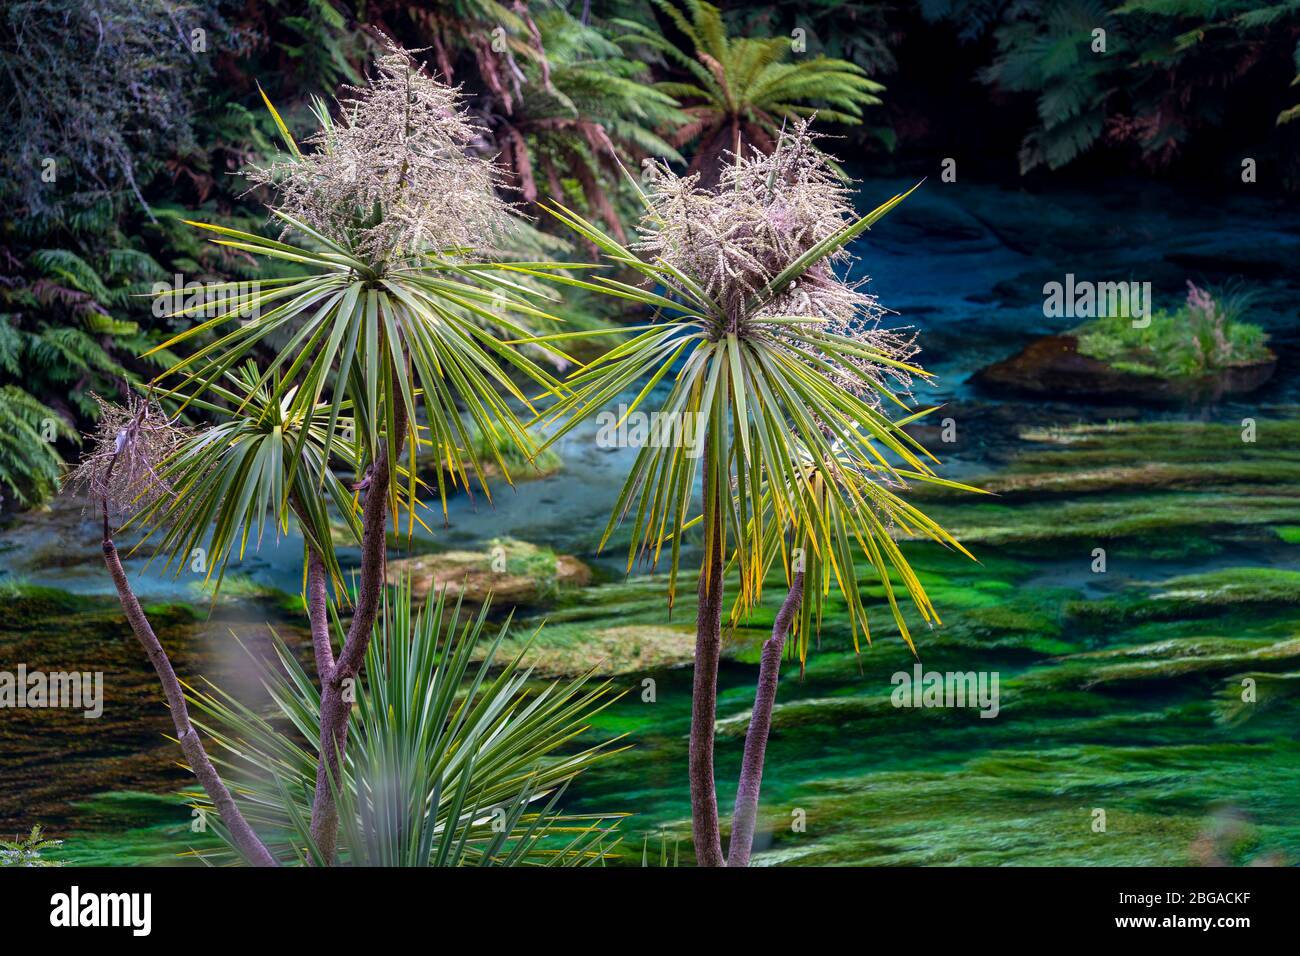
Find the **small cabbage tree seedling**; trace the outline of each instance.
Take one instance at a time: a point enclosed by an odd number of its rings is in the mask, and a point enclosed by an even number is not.
[[[590,673],[535,689],[522,652],[510,657],[499,654],[511,624],[489,633],[489,604],[472,612],[441,592],[419,608],[407,577],[386,594],[367,653],[366,682],[358,687],[354,732],[336,789],[340,820],[338,856],[353,866],[551,865],[576,866],[600,864],[620,840],[615,831],[620,815],[567,815],[557,806],[570,781],[618,750],[607,745],[573,746],[599,712],[615,700],[610,680],[594,681]],[[252,712],[223,690],[193,695],[194,708],[213,722],[214,736],[260,827],[283,836],[270,843],[277,855],[324,863],[309,828],[318,760],[277,726],[287,721],[309,739],[317,737],[321,715],[318,689],[288,646],[276,636],[276,662],[254,662],[273,702],[272,717]],[[192,795],[201,805],[209,803],[200,792]]]

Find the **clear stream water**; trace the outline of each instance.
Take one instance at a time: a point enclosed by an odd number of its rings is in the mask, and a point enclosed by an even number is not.
[[[956,478],[1051,470],[1073,475],[1130,463],[1135,450],[1171,467],[1143,481],[1094,482],[973,503],[944,501],[935,505],[959,530],[970,528],[979,566],[920,547],[912,552],[947,626],[917,639],[926,670],[998,672],[1002,711],[990,720],[971,710],[893,708],[890,677],[916,661],[880,616],[874,644],[853,655],[842,621],[830,615],[803,677],[787,665],[765,779],[758,863],[972,864],[1293,863],[1300,860],[1300,716],[1289,673],[1300,669],[1300,587],[1287,576],[1300,552],[1286,528],[1300,526],[1300,464],[1292,431],[1264,430],[1277,452],[1248,467],[1215,426],[1294,420],[1298,401],[1300,212],[1291,204],[1250,194],[1208,202],[1141,183],[1044,194],[931,180],[856,245],[859,269],[896,323],[919,329],[923,363],[939,377],[918,399],[946,404],[958,441],[940,444],[937,429],[923,436]],[[0,826],[9,831],[39,821],[67,841],[62,855],[75,862],[167,862],[208,838],[189,833],[189,811],[173,793],[185,781],[161,733],[169,727],[142,657],[104,622],[69,616],[66,630],[53,621],[0,623],[0,665],[86,660],[107,671],[106,718],[79,726],[48,712],[13,712],[0,722]],[[1158,306],[1179,304],[1188,279],[1213,286],[1236,275],[1259,295],[1251,317],[1269,330],[1280,359],[1275,379],[1254,395],[1208,407],[1090,406],[983,396],[967,382],[973,371],[1073,322],[1043,318],[1041,286],[1068,273],[1082,279],[1152,281]],[[582,779],[568,795],[575,811],[633,813],[623,826],[629,860],[639,861],[643,839],[689,854],[685,760],[690,670],[680,666],[617,678],[631,693],[597,720],[589,739],[625,734],[632,748]],[[619,576],[618,554],[594,554],[631,452],[599,448],[590,422],[560,445],[564,468],[551,477],[497,490],[495,505],[453,498],[446,527],[429,515],[439,546],[480,548],[493,537],[509,536],[580,556],[610,580]],[[202,617],[163,619],[183,671],[238,684],[245,669],[230,630],[255,644],[268,621],[293,634],[301,619],[271,600],[224,598],[209,614],[192,575],[170,576],[142,571],[137,587],[148,602],[197,602]],[[71,508],[25,517],[0,532],[0,581],[20,580],[90,597],[109,594],[91,527]],[[731,801],[754,679],[753,648],[771,622],[769,609],[736,637],[721,676],[718,781],[724,813]],[[231,571],[256,585],[296,594],[302,585],[299,541],[267,541]],[[586,594],[583,614],[593,628],[667,621],[617,590]],[[1109,421],[1139,423],[1139,430],[1089,444],[1028,441],[1026,432]],[[1232,695],[1243,674],[1256,674],[1262,706],[1238,709]],[[866,208],[912,183],[868,180],[859,192]],[[1254,569],[1244,583],[1205,578],[1183,588],[1163,582]],[[1108,573],[1091,572],[1092,548],[1109,548]],[[655,702],[642,701],[645,678],[654,680]]]

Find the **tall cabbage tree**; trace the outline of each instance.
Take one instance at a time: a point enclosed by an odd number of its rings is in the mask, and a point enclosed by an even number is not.
[[[808,653],[811,635],[820,629],[825,599],[834,587],[841,594],[854,629],[854,650],[858,650],[857,625],[870,640],[866,609],[862,601],[859,554],[865,556],[867,570],[882,587],[902,637],[912,647],[912,640],[889,569],[900,577],[903,596],[927,624],[940,624],[939,616],[901,550],[892,553],[887,566],[881,558],[882,539],[874,517],[904,536],[925,532],[925,517],[901,497],[906,488],[884,467],[854,460],[833,448],[821,465],[802,447],[790,449],[790,469],[773,480],[792,480],[796,487],[779,494],[772,487],[761,490],[758,512],[749,520],[748,536],[761,535],[766,565],[750,562],[748,584],[755,599],[777,561],[788,589],[775,617],[771,635],[762,646],[754,703],[745,740],[733,813],[727,860],[729,866],[748,866],[756,824],[766,748],[788,636],[793,636],[795,653],[802,668]],[[791,494],[809,494],[814,505],[808,513],[782,511],[778,502]],[[926,475],[911,480],[976,492],[972,487]],[[731,609],[733,625],[748,610],[742,593]],[[933,411],[926,409],[894,423],[900,427]],[[956,542],[949,542],[964,554],[970,554]]]
[[[478,434],[509,477],[499,448],[513,445],[530,458],[534,446],[508,400],[530,401],[510,374],[517,373],[549,394],[558,384],[538,361],[504,341],[532,334],[532,323],[550,321],[534,281],[564,267],[560,264],[505,261],[495,250],[513,227],[513,211],[499,199],[496,167],[469,149],[477,134],[455,91],[426,76],[408,54],[394,47],[379,59],[368,85],[347,91],[335,116],[319,107],[320,130],[300,147],[268,102],[287,148],[284,157],[252,175],[276,196],[269,211],[283,231],[279,239],[197,222],[223,248],[292,264],[300,274],[242,289],[232,283],[208,289],[221,297],[215,310],[159,347],[196,346],[169,370],[156,397],[176,407],[205,409],[226,421],[195,436],[178,433],[153,401],[133,426],[102,431],[84,475],[104,507],[104,551],[133,625],[168,685],[177,681],[126,580],[112,540],[113,523],[130,509],[157,551],[178,568],[206,536],[219,581],[230,554],[268,531],[283,534],[295,514],[306,538],[307,600],[321,692],[320,754],[310,828],[324,859],[331,860],[339,823],[331,785],[347,746],[350,705],[344,696],[363,666],[384,586],[389,512],[415,522],[417,445],[431,448],[457,486],[488,489],[483,469],[464,451]],[[363,551],[350,623],[340,645],[332,640],[327,621],[331,581],[341,586],[326,503],[331,501]],[[275,862],[231,801],[213,798],[248,860]],[[220,783],[207,756],[187,752],[210,795]],[[137,488],[117,489],[109,476],[139,459]],[[203,303],[175,311],[173,318],[199,317],[208,308]],[[338,465],[354,471],[351,489],[333,475]],[[438,492],[444,501],[449,488],[440,473]],[[171,701],[174,716],[184,713],[184,701]]]
[[[702,427],[677,429],[678,435],[703,434],[699,449],[684,442],[648,442],[637,453],[601,541],[602,548],[620,522],[631,524],[628,570],[639,558],[653,565],[667,552],[670,605],[676,594],[684,529],[694,521],[694,489],[701,480],[703,549],[700,566],[689,766],[696,857],[704,865],[723,864],[713,765],[713,742],[726,558],[733,555],[740,574],[739,606],[752,607],[777,545],[770,528],[804,528],[809,555],[840,576],[850,567],[849,545],[862,546],[890,596],[891,614],[906,637],[906,625],[888,577],[896,571],[928,620],[929,605],[890,531],[896,520],[945,545],[958,547],[951,535],[886,487],[936,479],[929,453],[902,429],[912,412],[905,399],[913,377],[927,374],[907,360],[915,350],[909,337],[880,327],[877,301],[836,271],[849,257],[845,247],[906,198],[898,194],[863,217],[853,215],[849,192],[802,122],[781,135],[770,156],[756,150],[725,165],[716,188],[702,189],[696,176],[679,177],[664,166],[652,171],[639,244],[627,247],[567,208],[555,207],[555,216],[599,247],[611,262],[641,274],[655,291],[624,283],[613,291],[657,311],[657,320],[569,377],[566,394],[543,414],[555,442],[584,417],[626,391],[635,390],[627,415],[651,405],[668,419],[699,421]],[[821,476],[849,466],[867,480],[815,484],[793,449]],[[854,588],[850,602],[855,636],[866,615]],[[904,410],[897,421],[886,413],[888,406]]]

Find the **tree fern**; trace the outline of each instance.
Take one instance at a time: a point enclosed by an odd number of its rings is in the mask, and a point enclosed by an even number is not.
[[[64,462],[55,449],[54,439],[78,440],[77,433],[53,410],[16,385],[0,385],[0,492],[15,499],[23,507],[41,502],[57,492]]]
[[[536,17],[537,35],[546,61],[524,60],[519,94],[507,100],[494,99],[494,128],[504,163],[515,171],[514,179],[526,203],[562,195],[573,186],[587,211],[602,218],[613,231],[622,230],[615,202],[625,178],[618,166],[636,166],[647,155],[681,161],[681,155],[656,131],[680,124],[686,118],[670,95],[650,84],[646,64],[627,57],[619,45],[567,13],[556,10]],[[635,199],[628,194],[628,209]]]
[[[787,62],[792,51],[789,37],[737,38],[730,36],[719,8],[700,0],[686,0],[683,8],[664,0],[652,0],[690,42],[692,50],[680,50],[658,30],[630,21],[618,21],[627,34],[623,42],[640,44],[663,54],[669,63],[688,74],[682,81],[658,83],[656,88],[682,102],[688,119],[674,128],[667,140],[678,148],[692,142],[698,143],[692,166],[712,176],[720,153],[751,144],[765,151],[772,149],[783,121],[816,115],[825,120],[854,125],[862,122],[865,107],[881,103],[876,94],[885,89],[854,63],[821,56]]]
[[[1101,141],[1134,146],[1148,164],[1165,164],[1176,155],[1192,131],[1226,109],[1223,92],[1239,84],[1243,74],[1269,59],[1263,53],[1282,42],[1291,50],[1300,9],[1298,0],[1264,5],[1246,0],[1134,0],[1114,7],[1100,0],[1060,0],[1046,5],[1008,5],[1003,24],[994,31],[999,53],[980,77],[1007,90],[1037,96],[1038,124],[1025,135],[1020,154],[1022,172],[1044,164],[1055,169],[1070,163]],[[967,11],[944,10],[945,4],[934,3],[928,13],[964,24]],[[1300,107],[1280,113],[1278,123],[1300,116]],[[1296,69],[1300,72],[1300,46],[1295,46]]]

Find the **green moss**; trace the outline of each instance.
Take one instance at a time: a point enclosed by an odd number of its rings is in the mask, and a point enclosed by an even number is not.
[[[1066,658],[1061,664],[1026,676],[1028,682],[1053,686],[1070,686],[1085,690],[1105,685],[1160,682],[1207,674],[1223,674],[1264,665],[1280,667],[1295,666],[1300,660],[1300,638],[1262,645],[1258,640],[1219,638],[1170,640],[1142,646],[1074,655]]]
[[[1236,461],[1219,461],[1157,462],[1091,467],[1073,455],[1058,455],[1050,464],[1056,468],[1034,471],[1028,469],[1030,460],[1022,460],[1019,466],[1026,470],[1011,470],[1002,474],[981,479],[984,489],[1002,495],[1055,495],[1087,493],[1092,494],[1141,490],[1210,487],[1222,488],[1232,485],[1261,486],[1295,481],[1300,463],[1288,460],[1263,460],[1248,458]]]
[[[164,602],[144,606],[145,613],[156,627],[165,628],[190,624],[205,619],[206,613],[190,604],[171,602]],[[120,616],[120,608],[114,603],[110,603],[106,610],[115,619]]]
[[[1280,807],[1252,818],[1225,809],[1213,798],[1215,780],[1234,759],[1224,746],[1122,747],[1075,744],[1036,751],[995,750],[966,758],[950,769],[877,769],[869,774],[833,777],[797,789],[782,789],[763,800],[757,865],[1167,865],[1285,863],[1294,856],[1296,830]],[[1297,776],[1291,771],[1283,779],[1242,785],[1242,802],[1255,806],[1268,787],[1294,788]]]
[[[1293,703],[1300,697],[1300,671],[1279,673],[1260,671],[1249,671],[1244,673],[1232,675],[1217,695],[1216,718],[1220,723],[1236,727],[1272,711],[1280,706]]]
[[[1053,636],[1059,635],[1060,627],[1056,616],[1034,607],[1018,607],[1011,601],[991,607],[972,609],[964,614],[962,624],[992,634],[1003,632],[1027,632]]]
[[[95,830],[74,829],[64,837],[64,844],[48,856],[69,865],[83,866],[202,865],[191,855],[194,850],[217,850],[223,845],[212,829],[196,832],[191,829],[195,819],[189,806],[178,796],[124,791],[100,794],[74,805],[78,820],[96,826]]]
[[[1001,496],[997,501],[969,501],[947,490],[916,489],[934,502],[926,509],[983,558],[989,546],[1015,550],[1016,555],[1058,555],[1063,544],[1086,556],[1093,546],[1104,545],[1112,557],[1141,557],[1147,560],[1212,556],[1221,551],[1223,541],[1273,541],[1279,528],[1300,527],[1300,499],[1296,478],[1300,473],[1300,421],[1293,419],[1259,419],[1253,441],[1245,441],[1238,425],[1172,421],[1107,423],[1027,430],[1020,435],[1024,442],[1004,470],[969,480]]]
[[[544,477],[560,471],[563,466],[563,459],[554,448],[545,449],[534,459],[530,460],[510,437],[504,434],[490,436],[475,428],[471,430],[470,453],[487,474],[498,473],[502,463],[512,480],[529,480]]]
[[[262,583],[247,575],[239,574],[228,574],[223,578],[216,600],[223,602],[256,601],[271,605],[289,614],[305,614],[305,604],[300,594],[296,595],[290,594],[276,587]],[[214,578],[211,582],[197,582],[192,585],[192,590],[210,603],[216,588],[216,583]]]
[[[1110,596],[1088,600],[1067,600],[1062,610],[1072,623],[1093,629],[1105,627],[1131,627],[1145,622],[1164,621],[1192,621],[1233,614],[1240,609],[1250,609],[1228,632],[1262,633],[1276,617],[1285,623],[1292,619],[1280,610],[1300,603],[1300,572],[1269,567],[1224,568],[1200,574],[1179,576],[1151,584],[1136,584]]]
[[[0,628],[18,630],[71,614],[76,614],[102,606],[102,602],[95,599],[72,594],[64,590],[19,582],[0,583],[0,600],[4,605],[4,613]]]
[[[1258,528],[1257,536],[1263,538],[1268,526],[1300,518],[1300,496],[1270,492],[1250,495],[1230,495],[1207,493],[1114,495],[1103,499],[1025,502],[1003,515],[972,515],[968,510],[957,508],[932,508],[930,513],[968,547],[979,544],[1005,546],[1027,544],[1047,545],[1064,541],[1104,545],[1108,542],[1158,537],[1174,530],[1193,533],[1231,529],[1237,532]],[[1079,554],[1086,558],[1089,549],[1082,549]]]
[[[550,593],[554,591],[557,566],[557,553],[549,548],[510,538],[494,538],[489,541],[489,553],[496,558],[504,559],[504,572],[529,577],[537,582],[540,590]]]
[[[1300,418],[1257,418],[1256,442],[1243,442],[1241,428],[1236,424],[1179,420],[1144,421],[1115,421],[1027,429],[1020,434],[1021,439],[1041,446],[1038,450],[1028,449],[1016,457],[1019,465],[1041,465],[1062,461],[1054,452],[1068,448],[1072,460],[1085,465],[1118,465],[1126,463],[1208,461],[1234,450],[1242,460],[1277,455],[1286,460],[1297,461],[1296,439],[1300,434]]]
[[[1269,567],[1242,567],[1221,569],[1210,572],[1180,576],[1166,580],[1161,584],[1162,590],[1153,596],[1155,600],[1208,605],[1259,604],[1300,604],[1300,571]]]

